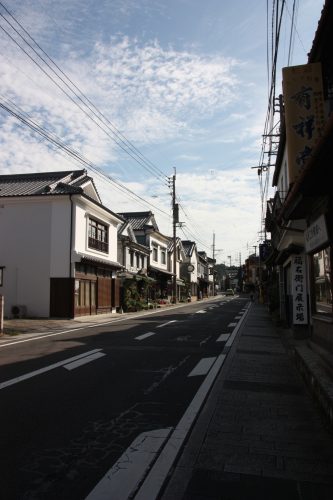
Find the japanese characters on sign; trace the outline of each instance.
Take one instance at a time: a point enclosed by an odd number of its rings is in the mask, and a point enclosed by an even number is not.
[[[305,244],[305,248],[308,253],[312,252],[323,246],[323,245],[329,241],[326,223],[325,217],[326,216],[322,215],[308,227],[304,233]]]
[[[307,324],[308,320],[307,301],[307,290],[305,270],[305,255],[293,255],[292,258],[291,269],[292,289],[293,311],[293,324]]]
[[[285,116],[287,140],[288,167],[289,173],[289,182],[293,182],[300,172],[310,157],[317,142],[322,135],[325,121],[324,112],[324,102],[321,67],[321,63],[312,63],[305,65],[283,68],[283,90],[285,109]]]

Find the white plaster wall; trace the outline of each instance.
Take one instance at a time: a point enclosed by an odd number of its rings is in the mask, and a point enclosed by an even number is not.
[[[67,277],[71,276],[70,267],[70,257],[71,220],[71,203],[69,197],[53,197],[51,204],[51,227],[50,262],[50,277]]]
[[[5,298],[5,316],[10,317],[12,305],[25,305],[28,316],[34,316],[45,317],[49,316],[50,278],[50,259],[52,206],[46,198],[37,197],[26,200],[17,198],[12,200],[1,199],[0,220],[0,265],[5,266],[4,273],[4,284],[0,289]]]
[[[164,271],[167,271],[167,263],[168,259],[167,244],[164,240],[163,238],[159,238],[158,235],[154,235],[149,237],[149,242],[151,253],[151,257],[150,261],[151,265]],[[157,245],[158,249],[158,260],[157,262],[153,260],[153,252],[154,244]],[[165,249],[166,255],[166,260],[165,264],[162,264],[161,259],[161,248]]]
[[[76,197],[73,209],[73,224],[74,232],[73,251],[83,253],[89,256],[117,262],[117,226],[118,224],[111,214],[87,200],[81,200]],[[109,230],[109,246],[108,253],[101,252],[97,250],[88,247],[88,222],[89,216],[108,226]]]

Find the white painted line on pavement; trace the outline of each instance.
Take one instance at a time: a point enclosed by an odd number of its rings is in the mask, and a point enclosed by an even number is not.
[[[179,453],[181,448],[197,417],[210,389],[213,384],[218,373],[222,366],[226,356],[225,354],[221,354],[217,358],[210,371],[201,385],[189,406],[165,445],[162,451],[158,457],[134,498],[134,500],[151,500],[159,498],[159,493]]]
[[[162,311],[158,309],[154,311],[144,312],[146,313],[131,316],[127,316],[123,318],[112,319],[111,321],[105,321],[101,322],[97,321],[91,324],[73,328],[70,328],[53,333],[45,332],[41,333],[37,336],[19,340],[16,340],[4,343],[0,342],[0,349],[4,347],[15,345],[20,343],[24,343],[39,340],[48,337],[57,336],[86,329],[94,328],[98,327],[102,327],[115,324],[121,322],[128,321],[155,314],[160,314],[164,312],[170,312],[168,311]],[[184,304],[173,306],[172,310],[185,307]]]
[[[70,371],[76,368],[93,361],[102,357],[106,355],[107,354],[100,352],[96,353],[77,360],[68,364],[64,365],[64,368]]]
[[[215,361],[217,357],[210,357],[208,358],[204,358],[200,360],[194,368],[189,374],[188,377],[206,375]]]
[[[142,340],[156,334],[156,332],[148,332],[146,333],[134,338],[136,340]]]
[[[236,327],[233,331],[230,337],[227,342],[226,341],[225,347],[230,347],[232,344],[242,324],[246,317],[249,310],[249,308],[248,307],[246,311],[244,314],[241,319],[238,323]]]
[[[237,317],[236,315],[234,319],[237,320],[241,319],[242,317],[242,315],[238,315]]]
[[[88,356],[101,351],[101,349],[97,349],[90,351],[67,359],[53,364],[45,367],[9,380],[4,382],[0,383],[0,390],[7,387],[28,379],[32,378],[41,374],[62,366],[69,363]]]
[[[140,434],[132,443],[86,498],[86,500],[127,500],[136,490],[142,478],[148,472],[150,465],[172,431],[172,428],[167,428],[147,432]]]
[[[161,328],[167,325],[178,321],[176,320],[171,320],[167,322],[157,326],[157,328]]]
[[[233,328],[238,324],[235,322],[231,322],[233,323],[229,323],[227,327],[230,328],[232,327]]]
[[[223,334],[221,334],[216,340],[216,342],[225,342],[229,339],[230,335],[231,334],[225,333]]]
[[[196,314],[202,314],[208,312],[205,310],[200,310],[196,311]]]

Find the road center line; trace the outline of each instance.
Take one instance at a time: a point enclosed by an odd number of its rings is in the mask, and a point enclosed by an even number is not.
[[[167,325],[178,321],[176,320],[171,320],[167,322],[157,326],[157,328],[161,328]]]
[[[106,354],[101,352],[97,352],[97,353],[92,354],[83,358],[81,358],[75,361],[68,364],[64,365],[64,368],[70,371],[78,367],[93,361],[102,357],[106,355]]]
[[[231,334],[225,333],[223,334],[221,334],[216,340],[216,342],[225,342],[229,339],[230,335]]]
[[[202,358],[197,364],[194,368],[189,374],[188,377],[206,375],[215,361],[217,357],[210,357],[208,358]]]
[[[146,338],[156,334],[156,332],[148,332],[146,333],[134,338],[136,340],[142,340]]]
[[[143,476],[148,472],[150,464],[152,463],[171,432],[173,428],[167,428],[147,432],[140,434],[132,443],[86,498],[86,500],[108,500],[112,499],[123,500],[130,498],[137,488]]]
[[[140,500],[155,499],[159,498],[159,493],[171,468],[175,461],[178,454],[199,413],[208,393],[220,370],[226,357],[224,353],[217,357],[210,371],[201,385],[189,406],[165,445],[134,498],[134,500]]]
[[[29,379],[57,368],[63,366],[67,364],[86,357],[98,352],[102,349],[96,349],[91,351],[90,351],[67,359],[53,364],[37,370],[28,373],[7,381],[0,383],[0,390],[25,380]]]

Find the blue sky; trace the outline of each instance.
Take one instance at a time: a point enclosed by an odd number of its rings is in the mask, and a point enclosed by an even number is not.
[[[214,231],[218,262],[239,263],[239,253],[243,261],[258,243],[261,204],[257,172],[250,167],[258,165],[268,100],[267,49],[267,2],[269,24],[272,16],[272,0],[101,0],[12,0],[4,4],[21,24],[58,66],[148,160],[159,169],[162,175],[154,175],[120,148],[49,79],[9,37],[4,31],[0,29],[0,67],[1,85],[0,100],[8,103],[8,98],[36,121],[109,175],[147,201],[148,205],[97,177],[96,182],[103,201],[113,211],[153,210],[162,233],[171,234],[171,202],[170,191],[161,177],[177,174],[176,189],[182,205],[181,220],[186,224],[177,233],[183,239],[197,240],[199,249],[211,254]],[[82,168],[1,110],[0,115],[0,173],[14,173]],[[306,63],[323,4],[323,0],[299,0],[291,65]],[[293,0],[287,0],[281,32],[277,77],[278,89],[281,83],[281,68],[287,65]],[[0,23],[20,44],[24,44],[1,17]]]

